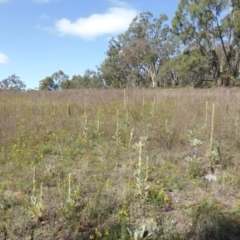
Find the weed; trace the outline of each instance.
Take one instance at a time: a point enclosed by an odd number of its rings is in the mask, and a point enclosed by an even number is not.
[[[55,92],[9,93],[0,94],[0,216],[0,239],[103,239],[107,240],[126,239],[197,239],[239,239],[240,219],[239,203],[240,195],[238,121],[238,110],[239,94],[237,89],[213,89],[198,90],[186,89],[128,89],[123,91],[114,89],[105,90],[87,89],[59,91]]]

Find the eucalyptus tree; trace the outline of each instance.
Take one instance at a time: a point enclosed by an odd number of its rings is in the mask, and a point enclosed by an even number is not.
[[[174,86],[179,85],[195,85],[200,83],[204,81],[209,83],[211,74],[208,62],[206,58],[201,54],[200,50],[194,47],[188,46],[184,51],[173,58],[167,61],[165,61],[160,70],[158,77],[161,81],[161,84],[165,86],[168,85]]]
[[[120,55],[122,51],[122,47],[121,36],[120,34],[116,39],[112,38],[109,42],[109,48],[107,52],[107,57],[98,69],[101,75],[102,80],[103,80],[105,85],[111,87],[121,88],[122,87],[126,87],[127,83],[127,78],[130,73],[131,69],[129,68],[128,64],[123,61]]]
[[[42,90],[55,90],[55,84],[52,78],[53,77],[48,76],[44,78],[45,79],[40,80],[39,85],[39,89]]]
[[[148,75],[151,82],[152,87],[156,87],[157,83],[157,75],[164,61],[174,56],[179,48],[178,42],[176,37],[172,35],[169,26],[165,23],[168,19],[167,15],[163,14],[160,15],[159,18],[153,18],[152,14],[148,12],[145,12],[134,18],[128,29],[122,36],[123,42],[123,46],[121,54],[122,59],[125,63],[129,64],[130,68],[136,71],[140,75],[147,81],[146,76]]]
[[[157,75],[164,61],[171,59],[175,56],[179,48],[179,40],[171,31],[166,22],[168,18],[164,13],[157,18],[154,18],[152,14],[148,12],[144,12],[133,19],[129,26],[128,30],[114,38],[109,43],[109,49],[107,52],[107,57],[99,68],[103,78],[107,86],[119,87],[132,86],[149,86],[156,87],[157,83]]]
[[[11,90],[20,91],[25,91],[26,86],[23,81],[21,81],[19,76],[17,76],[14,74],[8,77],[9,78],[4,79],[1,81],[0,82],[0,90],[9,90],[7,91]]]
[[[239,53],[240,19],[240,11],[239,13],[240,5],[239,0],[180,0],[178,7],[178,9],[172,22],[173,31],[178,35],[182,42],[186,45],[195,45],[197,50],[198,48],[202,55],[207,59],[213,80],[218,80],[222,71],[226,69],[232,75],[236,77],[239,64]],[[221,62],[220,56],[222,53],[224,57],[224,60],[222,64]]]
[[[50,76],[49,76],[45,78],[40,81],[40,90],[49,90],[51,91],[56,90],[60,90],[61,88],[61,86],[67,86],[67,82],[69,81],[69,76],[65,74],[62,70],[58,70],[60,71],[56,72]]]
[[[103,82],[101,78],[100,73],[92,70],[87,69],[84,74],[81,81],[79,81],[79,87],[82,88],[99,88],[103,87]]]

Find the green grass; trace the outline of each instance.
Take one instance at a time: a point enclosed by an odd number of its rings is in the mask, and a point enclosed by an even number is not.
[[[240,146],[239,126],[240,122],[239,89],[207,89],[206,90],[180,89],[159,90],[145,89],[109,90],[81,90],[54,92],[10,93],[0,93],[0,217],[0,239],[84,239],[103,239],[107,240],[139,239],[238,239],[240,226],[240,177],[238,173],[240,168],[239,152]],[[208,181],[205,177],[207,173],[217,176],[217,181]],[[214,103],[214,115],[212,108]]]

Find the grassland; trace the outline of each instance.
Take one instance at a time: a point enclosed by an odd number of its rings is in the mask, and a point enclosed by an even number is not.
[[[25,239],[38,240],[49,239],[68,240],[103,239],[107,240],[144,239],[239,239],[240,231],[240,95],[239,89],[225,89],[220,88],[207,90],[181,89],[157,90],[147,89],[105,90],[81,90],[52,92],[0,93],[0,239]]]

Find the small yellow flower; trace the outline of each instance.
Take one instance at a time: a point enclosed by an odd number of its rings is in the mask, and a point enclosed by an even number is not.
[[[128,214],[126,210],[122,210],[124,211],[120,211],[120,215],[123,216],[127,216]]]
[[[108,236],[109,234],[109,230],[107,228],[105,231],[105,235]]]
[[[73,195],[76,199],[77,195],[77,191],[75,190],[73,194]]]
[[[169,202],[169,198],[167,194],[164,196],[164,201],[165,203]]]
[[[102,236],[101,232],[96,228],[95,229],[95,233],[97,236],[97,237],[101,238]]]

